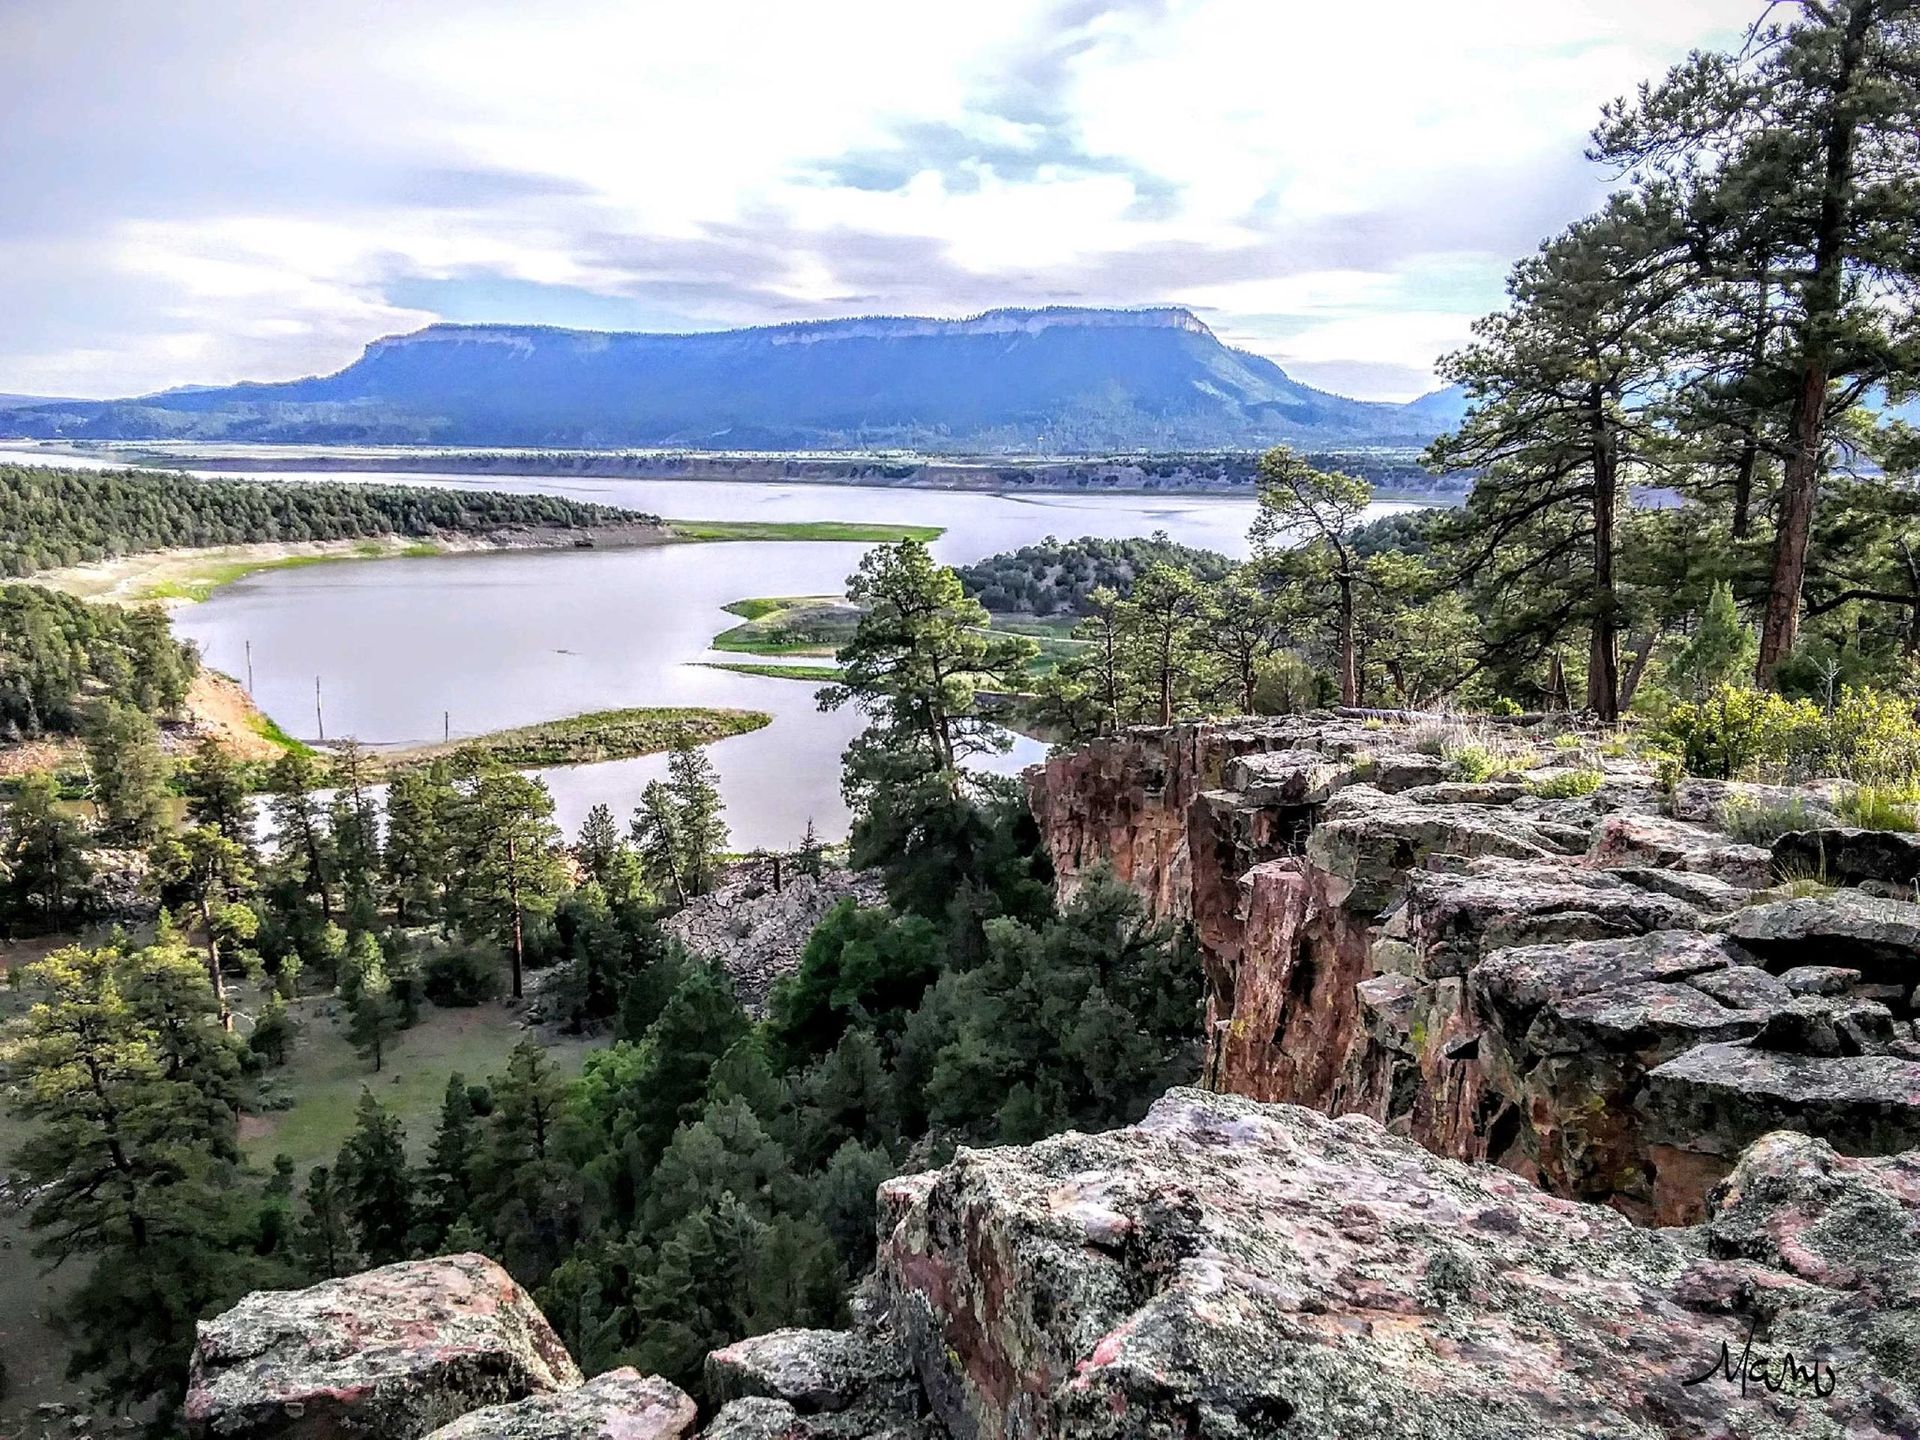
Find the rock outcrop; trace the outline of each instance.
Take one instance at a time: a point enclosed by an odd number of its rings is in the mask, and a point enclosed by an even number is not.
[[[1912,1023],[1920,970],[1920,904],[1887,897],[1912,878],[1914,846],[1836,828],[1788,836],[1771,850],[1734,840],[1711,825],[1718,808],[1774,789],[1713,783],[1665,797],[1642,766],[1588,752],[1602,783],[1588,796],[1552,799],[1562,764],[1519,773],[1558,751],[1514,756],[1515,775],[1470,784],[1453,780],[1406,727],[1328,717],[1140,730],[1057,757],[1028,774],[1030,800],[1064,888],[1103,864],[1145,896],[1154,914],[1192,921],[1207,971],[1209,1087],[1377,1119],[1445,1156],[1497,1161],[1567,1197],[1603,1201],[1644,1222],[1693,1223],[1743,1147],[1775,1127],[1823,1135],[1848,1153],[1876,1154],[1920,1145],[1920,1053]],[[1803,852],[1834,857],[1838,873],[1870,887],[1775,899],[1776,875],[1804,878]],[[1819,981],[1786,979],[1817,965]]]
[[[796,969],[813,930],[828,911],[845,899],[866,907],[886,902],[880,875],[827,866],[818,877],[794,871],[790,863],[778,889],[773,886],[768,862],[740,864],[725,884],[666,919],[662,926],[695,955],[721,963],[732,979],[739,999],[753,1017],[762,1018],[773,984]]]
[[[396,1264],[295,1292],[256,1292],[217,1319],[200,1324],[185,1409],[190,1434],[209,1440],[338,1440],[361,1436],[397,1440],[421,1436],[478,1408],[571,1390],[582,1383],[579,1369],[529,1295],[495,1263],[478,1254]]]
[[[1645,1229],[1610,1209],[1549,1196],[1510,1171],[1442,1158],[1370,1120],[1192,1090],[1174,1090],[1136,1127],[957,1155],[945,1168],[883,1185],[877,1266],[854,1331],[776,1331],[716,1351],[707,1368],[717,1410],[697,1433],[707,1440],[1332,1440],[1750,1440],[1778,1436],[1860,1439],[1920,1434],[1920,1155],[1850,1159],[1814,1137],[1781,1131],[1758,1140],[1712,1193],[1698,1228]],[[462,1324],[493,1325],[495,1285],[467,1258],[404,1266],[290,1296],[257,1296],[203,1329],[195,1376],[219,1375],[228,1430],[201,1405],[200,1435],[421,1437],[424,1414],[475,1403],[445,1347]],[[692,1402],[665,1383],[620,1371],[450,1420],[430,1440],[676,1440],[696,1432]],[[275,1363],[253,1372],[212,1360],[266,1317],[323,1317],[312,1344],[269,1343]],[[362,1385],[403,1374],[411,1400],[372,1409]],[[379,1319],[349,1328],[334,1318],[341,1299],[366,1293]],[[549,1355],[546,1374],[563,1381],[571,1365]]]
[[[955,1436],[1350,1440],[1354,1437],[1697,1437],[1908,1434],[1920,1425],[1920,1282],[1920,1158],[1852,1162],[1806,1136],[1771,1136],[1732,1173],[1698,1231],[1643,1229],[1607,1209],[1554,1199],[1504,1171],[1440,1159],[1366,1119],[1175,1090],[1139,1126],[1096,1136],[1066,1135],[1025,1148],[963,1153],[941,1173],[894,1182],[880,1262],[892,1309],[937,1416]],[[1785,1351],[1813,1378],[1771,1387],[1719,1378],[1721,1356],[1760,1358],[1777,1377]]]

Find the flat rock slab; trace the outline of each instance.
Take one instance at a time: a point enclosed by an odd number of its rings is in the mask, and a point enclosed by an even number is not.
[[[1749,906],[1733,914],[1725,931],[1776,969],[1816,965],[1858,969],[1866,981],[1911,987],[1920,976],[1920,904],[1873,896],[1857,890],[1839,890],[1830,894]]]
[[[1774,1130],[1794,1130],[1816,1135],[1845,1154],[1887,1154],[1920,1147],[1920,1062],[1893,1055],[1821,1056],[1778,1052],[1751,1043],[1704,1044],[1651,1070],[1641,1106],[1647,1118],[1649,1138],[1657,1143],[1732,1159],[1751,1143]]]
[[[348,1437],[414,1440],[474,1409],[580,1386],[581,1373],[529,1295],[496,1263],[476,1253],[392,1265],[297,1291],[252,1293],[225,1314],[199,1325],[184,1409],[190,1435],[208,1440],[344,1440]]]
[[[693,1432],[698,1416],[696,1403],[679,1388],[658,1377],[643,1377],[631,1367],[610,1371],[577,1388],[477,1410],[433,1432],[426,1440],[682,1440]]]
[[[1851,1169],[1813,1140],[1768,1152],[1765,1170],[1732,1178],[1723,1233],[1639,1229],[1614,1212],[1548,1197],[1509,1173],[1442,1160],[1365,1119],[1174,1090],[1138,1126],[1094,1136],[1064,1135],[1030,1147],[961,1152],[945,1170],[907,1182],[882,1211],[900,1218],[882,1241],[879,1272],[935,1413],[955,1436],[1141,1440],[1165,1436],[1511,1440],[1920,1434],[1920,1312],[1903,1258],[1914,1254],[1920,1193],[1908,1170]],[[1723,1354],[1740,1357],[1752,1331],[1755,1354],[1794,1353],[1842,1383],[1829,1394],[1780,1394],[1711,1377]],[[1882,1268],[1906,1288],[1868,1286]],[[1813,1248],[1817,1268],[1790,1263]]]

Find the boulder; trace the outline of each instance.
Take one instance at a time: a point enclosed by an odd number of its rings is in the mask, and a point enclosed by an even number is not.
[[[929,1422],[860,1411],[804,1414],[787,1402],[763,1397],[736,1399],[724,1405],[701,1433],[701,1440],[949,1440]]]
[[[199,1324],[184,1412],[190,1435],[208,1440],[343,1440],[347,1437],[413,1440],[477,1408],[570,1389],[582,1383],[579,1370],[532,1299],[502,1268],[482,1255],[464,1255],[400,1263],[297,1291],[252,1293],[220,1317]]]
[[[1509,809],[1443,804],[1424,805],[1385,793],[1369,784],[1349,786],[1330,800],[1306,845],[1308,862],[1338,882],[1329,893],[1356,913],[1378,912],[1403,889],[1406,877],[1430,855],[1546,860],[1559,853],[1553,841],[1532,822]]]
[[[1920,1426],[1911,1254],[1920,1186],[1911,1167],[1848,1178],[1877,1208],[1861,1212],[1823,1176],[1804,1173],[1827,1162],[1819,1153],[1787,1148],[1757,1160],[1703,1233],[1640,1230],[1618,1214],[1547,1197],[1513,1175],[1441,1159],[1367,1121],[1193,1091],[1170,1091],[1138,1126],[1099,1135],[1064,1135],[1030,1147],[962,1152],[929,1182],[918,1183],[881,1247],[879,1271],[934,1412],[952,1436],[1353,1440],[1356,1436],[1544,1440],[1916,1433]],[[1780,1392],[1717,1378],[1721,1358],[1787,1349],[1834,1387],[1793,1380]],[[1818,1276],[1794,1272],[1798,1231],[1818,1232]],[[1882,1271],[1903,1293],[1875,1288]],[[1904,1266],[1880,1259],[1892,1242]]]
[[[696,900],[662,922],[662,928],[682,942],[692,954],[718,963],[728,972],[737,994],[749,1014],[762,1019],[771,989],[780,979],[796,970],[809,937],[826,913],[846,898],[866,907],[885,903],[884,883],[880,874],[827,867],[817,878],[789,869],[781,890],[772,890],[762,866],[753,866],[755,873],[743,876]]]
[[[427,1440],[682,1440],[693,1433],[698,1419],[696,1403],[675,1385],[656,1377],[643,1377],[629,1367],[608,1372],[579,1387],[476,1410],[432,1432]]]
[[[1900,892],[1911,895],[1916,882],[1920,882],[1920,835],[1837,826],[1791,832],[1774,841],[1771,854],[1779,872],[1786,875],[1817,878],[1838,886],[1876,886],[1890,893]]]
[[[1858,970],[1865,984],[1894,987],[1897,1008],[1910,1005],[1911,989],[1920,977],[1920,904],[1874,896],[1855,890],[1839,890],[1830,894],[1749,906],[1735,913],[1726,924],[1726,931],[1768,964],[1785,970],[1811,965],[1836,966]]]
[[[849,1331],[780,1329],[746,1339],[709,1354],[704,1366],[708,1392],[717,1403],[756,1396],[784,1401],[802,1414],[842,1411],[858,1405],[885,1405],[909,1382],[910,1370],[903,1353],[890,1337]]]

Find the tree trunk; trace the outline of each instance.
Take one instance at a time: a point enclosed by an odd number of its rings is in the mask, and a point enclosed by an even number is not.
[[[1660,634],[1659,629],[1649,629],[1635,644],[1633,658],[1622,681],[1620,691],[1620,708],[1623,712],[1629,708],[1647,669]]]
[[[1844,240],[1850,214],[1857,121],[1851,95],[1869,31],[1883,7],[1860,0],[1847,18],[1825,133],[1820,137],[1825,154],[1820,213],[1814,237],[1814,265],[1804,291],[1801,383],[1793,418],[1792,444],[1785,464],[1773,566],[1756,666],[1757,682],[1771,686],[1777,667],[1797,643],[1803,587],[1819,479],[1828,385],[1832,377],[1836,333],[1843,305]]]
[[[1344,566],[1337,577],[1338,613],[1339,684],[1342,704],[1348,706],[1358,705],[1360,697],[1355,621],[1354,580],[1351,571]]]
[[[1614,538],[1617,486],[1615,459],[1607,433],[1603,398],[1597,388],[1590,393],[1588,402],[1593,474],[1593,610],[1587,684],[1587,706],[1602,722],[1611,723],[1619,718],[1617,603],[1614,573]]]
[[[1784,469],[1773,564],[1756,667],[1757,682],[1770,687],[1776,668],[1797,643],[1801,603],[1818,484],[1828,377],[1824,362],[1812,365],[1805,372],[1793,419],[1794,442]]]
[[[510,833],[507,840],[508,885],[511,916],[511,995],[516,1000],[523,997],[523,920],[520,902],[517,869],[517,847],[515,838]]]
[[[235,1025],[228,1001],[221,966],[217,939],[213,924],[210,899],[203,893],[201,900],[203,925],[206,931],[206,946],[209,977],[217,1001],[219,1026],[223,1032],[231,1032]]]

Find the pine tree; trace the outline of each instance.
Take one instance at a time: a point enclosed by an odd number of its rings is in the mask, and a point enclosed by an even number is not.
[[[342,1147],[334,1169],[358,1246],[372,1264],[380,1265],[407,1258],[413,1222],[413,1179],[406,1164],[404,1138],[399,1122],[376,1101],[370,1091],[364,1089],[356,1112],[355,1127]]]
[[[180,775],[187,820],[192,825],[209,827],[243,850],[250,862],[257,860],[254,812],[245,778],[228,750],[217,740],[209,736],[200,741]]]
[[[14,1086],[14,1110],[34,1127],[12,1162],[14,1181],[34,1201],[30,1215],[38,1256],[85,1269],[60,1309],[75,1341],[73,1372],[98,1375],[108,1401],[128,1408],[159,1400],[164,1421],[180,1395],[196,1319],[232,1303],[244,1290],[279,1278],[255,1252],[255,1210],[235,1165],[233,1086],[238,1067],[230,1040],[217,1029],[217,1003],[200,965],[175,944],[163,943],[141,951],[65,949],[19,972],[34,1004],[0,1054],[0,1070]]]
[[[1259,509],[1251,534],[1260,560],[1271,565],[1276,552],[1286,550],[1317,562],[1331,584],[1336,670],[1342,705],[1358,705],[1361,700],[1357,637],[1361,573],[1352,535],[1371,500],[1371,485],[1357,477],[1317,470],[1282,446],[1264,454],[1259,467]]]
[[[150,842],[164,830],[168,817],[166,789],[170,768],[160,745],[157,728],[149,715],[139,709],[109,700],[104,702],[87,740],[94,798],[106,829],[113,835],[138,843]]]
[[[454,796],[444,768],[437,765],[427,772],[407,771],[396,777],[389,786],[386,804],[386,839],[382,857],[385,882],[397,925],[416,924],[440,913],[448,870],[444,822]]]
[[[685,843],[680,831],[679,810],[672,793],[663,781],[650,781],[644,790],[641,804],[636,810],[631,823],[631,832],[644,873],[655,890],[670,896],[675,905],[684,906],[691,893],[684,870]]]
[[[375,1073],[382,1071],[386,1047],[400,1028],[399,1006],[393,996],[383,954],[375,941],[367,953],[354,959],[356,978],[350,1003],[349,1040],[359,1052],[370,1059]]]
[[[325,1165],[312,1168],[302,1197],[303,1211],[298,1225],[295,1246],[309,1274],[318,1280],[351,1274],[362,1266],[363,1260],[355,1242],[348,1198],[338,1176]]]
[[[807,820],[802,840],[793,860],[793,867],[796,873],[815,878],[821,877],[824,867],[824,847],[819,838],[813,817],[810,815]]]
[[[680,870],[690,895],[706,894],[712,887],[719,858],[728,843],[728,830],[722,817],[723,805],[713,764],[707,755],[684,737],[676,742],[670,755],[668,787],[677,815],[676,831],[682,850]]]
[[[430,1250],[442,1244],[456,1223],[466,1218],[473,1200],[478,1141],[468,1087],[463,1076],[457,1072],[450,1076],[445,1090],[438,1128],[421,1178],[424,1197],[421,1218]]]
[[[490,770],[478,776],[459,817],[472,852],[465,869],[455,876],[460,914],[469,931],[498,941],[511,960],[511,995],[522,998],[526,918],[552,914],[565,880],[557,852],[560,837],[551,820],[554,804],[543,784],[511,772]]]
[[[313,794],[320,781],[311,757],[303,750],[289,749],[276,761],[270,773],[269,809],[274,825],[277,850],[273,892],[297,937],[309,943],[315,932],[334,923],[337,868],[332,839],[325,826],[322,811]]]
[[[245,850],[213,826],[199,825],[158,842],[149,853],[153,870],[168,890],[189,898],[203,933],[208,977],[217,998],[222,1028],[232,1029],[232,1017],[227,998],[224,969],[255,938],[257,915],[244,901],[254,890],[254,875]]]
[[[0,877],[4,877],[3,906],[0,911],[9,927],[22,924],[39,928],[58,928],[79,906],[92,868],[87,856],[87,835],[78,822],[60,808],[57,788],[50,776],[30,776],[23,780],[7,807],[0,835]]]

